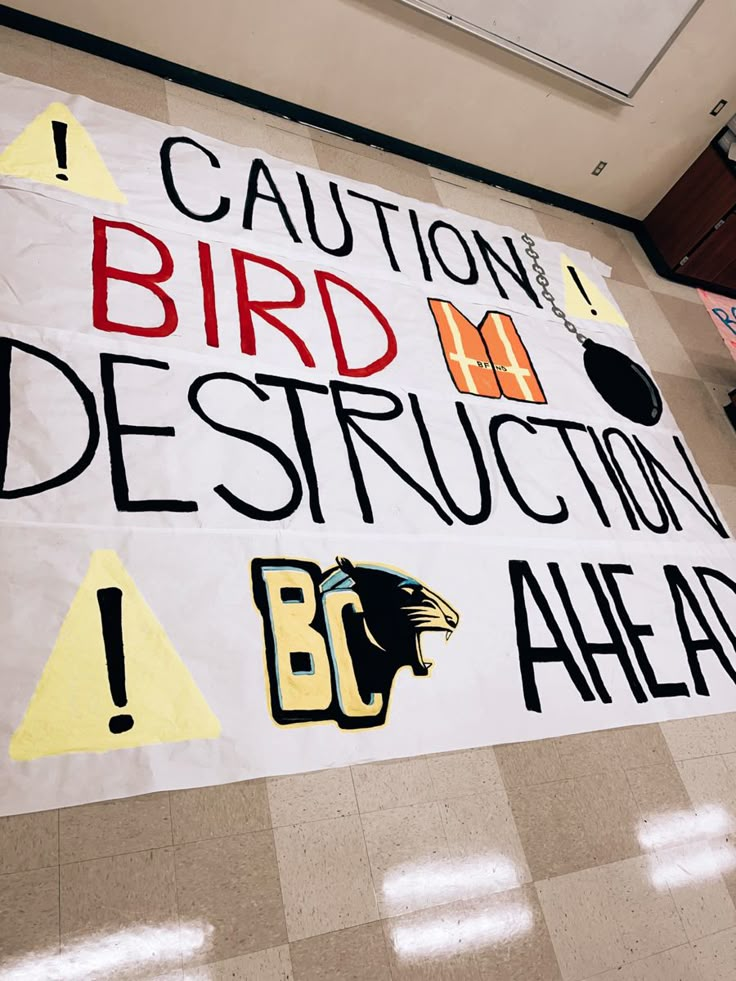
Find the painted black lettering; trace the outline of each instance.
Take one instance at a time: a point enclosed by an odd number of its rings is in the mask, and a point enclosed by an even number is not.
[[[306,482],[311,516],[314,523],[325,523],[320,501],[318,480],[303,408],[299,392],[311,392],[317,394],[329,394],[328,386],[283,377],[261,374],[257,374],[254,379],[258,385],[279,387],[284,389],[290,414],[295,443],[298,451]]]
[[[555,513],[545,514],[533,510],[521,493],[516,482],[513,477],[500,444],[499,432],[502,426],[507,423],[513,423],[520,426],[526,431],[534,435],[538,432],[532,425],[525,420],[511,414],[503,414],[492,417],[489,426],[490,437],[499,471],[511,496],[523,513],[541,523],[558,523],[566,521],[570,515],[565,500],[560,496],[555,497],[559,508]]]
[[[503,259],[499,255],[482,235],[476,230],[473,235],[484,262],[502,298],[509,299],[508,294],[500,280],[496,269],[496,265],[501,267],[535,304],[539,308],[543,307],[532,285],[527,272],[516,250],[513,240],[508,236],[502,236],[515,267],[515,270]]]
[[[292,240],[296,243],[301,243],[300,239],[282,196],[265,162],[259,158],[252,160],[249,176],[243,214],[243,228],[250,230],[253,226],[253,217],[254,207],[257,200],[269,201],[276,205],[283,223]],[[259,188],[261,177],[269,189],[269,193]]]
[[[243,500],[222,484],[218,484],[213,488],[215,493],[234,510],[250,518],[266,521],[276,521],[290,516],[298,507],[302,500],[303,492],[301,481],[296,466],[282,449],[271,441],[259,435],[221,423],[206,413],[199,401],[199,394],[205,385],[218,381],[233,382],[246,386],[262,402],[268,401],[269,395],[246,378],[232,372],[215,372],[198,377],[190,387],[188,395],[189,404],[198,417],[218,432],[243,441],[269,454],[282,468],[291,486],[290,498],[282,506],[271,509],[263,509]]]
[[[650,624],[634,624],[629,614],[616,577],[622,575],[633,575],[631,566],[619,564],[601,564],[599,568],[603,579],[611,596],[618,616],[633,650],[638,664],[649,690],[654,698],[682,696],[690,696],[685,682],[659,682],[657,678],[641,639],[643,637],[651,637],[655,634]]]
[[[456,282],[464,284],[473,284],[478,282],[479,276],[475,259],[465,239],[456,227],[442,220],[436,220],[429,226],[428,237],[432,251],[439,264],[447,276]],[[438,243],[438,233],[441,229],[452,233],[464,253],[467,270],[462,274],[451,269],[444,257]]]
[[[611,703],[612,699],[604,683],[596,662],[596,657],[600,655],[613,655],[617,657],[636,702],[642,703],[648,700],[631,661],[628,651],[605,593],[597,579],[593,565],[589,563],[582,563],[581,568],[590,587],[609,636],[609,640],[598,642],[588,641],[557,563],[549,563],[550,574],[561,599],[572,630],[599,698],[603,703]]]
[[[397,272],[400,272],[400,267],[395,254],[391,240],[390,231],[386,217],[385,211],[399,212],[399,206],[350,189],[347,192],[349,196],[372,203],[374,207],[382,242],[390,263],[392,269]]]
[[[355,434],[396,474],[430,506],[444,523],[451,525],[452,520],[432,494],[414,478],[383,448],[357,424],[356,419],[367,419],[389,421],[398,418],[403,412],[403,406],[400,399],[390,391],[339,381],[331,381],[330,386],[337,418],[341,428],[353,480],[364,523],[374,523],[374,515],[354,441]],[[385,398],[391,406],[382,410],[348,408],[344,404],[342,396],[347,393]]]
[[[51,353],[19,340],[8,338],[0,338],[0,499],[17,499],[42,493],[70,482],[86,470],[94,458],[100,440],[100,428],[94,395],[69,365]],[[23,487],[5,488],[12,410],[11,399],[11,373],[12,355],[14,349],[41,360],[55,368],[68,381],[80,400],[87,422],[87,441],[78,459],[65,470],[51,478]]]
[[[329,181],[329,189],[336,213],[342,226],[342,242],[336,246],[329,246],[322,241],[317,228],[314,204],[308,182],[303,174],[297,172],[296,176],[299,184],[303,200],[307,225],[310,236],[315,245],[323,251],[335,256],[345,256],[351,254],[353,247],[353,235],[352,228],[345,214],[338,187],[335,181]]]
[[[138,435],[168,437],[176,436],[174,426],[136,426],[120,423],[115,386],[115,366],[119,364],[136,366],[168,371],[170,366],[166,362],[121,355],[104,353],[99,356],[104,410],[107,429],[111,476],[115,504],[119,512],[145,512],[152,511],[193,512],[199,510],[196,501],[172,499],[153,499],[131,500],[122,445],[122,437],[126,435]]]
[[[563,664],[583,701],[595,701],[595,696],[564,638],[562,631],[556,621],[550,606],[527,561],[512,559],[509,563],[509,572],[513,595],[515,620],[520,669],[525,704],[528,711],[542,712],[534,666],[539,663],[559,662]],[[549,646],[536,646],[532,644],[526,602],[525,589],[535,603],[553,639],[553,644]]]
[[[710,694],[700,663],[700,654],[706,651],[712,651],[732,682],[736,685],[736,670],[724,651],[723,647],[711,627],[692,589],[680,569],[673,565],[665,565],[664,572],[673,601],[676,619],[682,642],[686,652],[695,687],[696,693],[706,696]],[[700,638],[693,637],[686,615],[685,604],[688,606],[691,614],[697,622],[704,636]]]
[[[220,162],[213,152],[190,137],[180,136],[166,138],[163,142],[160,149],[160,157],[162,178],[167,195],[176,209],[191,219],[204,222],[213,222],[219,220],[229,212],[230,206],[230,198],[221,195],[217,206],[210,212],[202,213],[196,212],[185,205],[178,192],[172,170],[171,152],[173,147],[177,145],[188,145],[194,147],[206,157],[211,168],[220,169]]]
[[[490,482],[479,441],[470,421],[465,405],[461,402],[455,402],[457,414],[471,453],[478,483],[480,501],[478,510],[470,514],[460,508],[449,491],[441,470],[417,397],[414,393],[409,393],[409,400],[428,462],[434,479],[445,503],[453,515],[466,524],[473,525],[484,522],[490,516],[492,501]]]

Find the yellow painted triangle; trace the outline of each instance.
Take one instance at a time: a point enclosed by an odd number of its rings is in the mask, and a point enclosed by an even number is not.
[[[30,123],[23,131],[0,155],[0,173],[33,180],[82,195],[104,200],[123,203],[127,200],[116,184],[87,131],[64,104],[57,102],[50,105]],[[61,166],[58,159],[53,122],[67,125],[62,139],[66,152],[65,166]]]
[[[21,724],[12,736],[9,751],[11,758],[18,761],[68,753],[100,752],[160,743],[219,737],[221,726],[155,616],[113,550],[98,550],[92,554],[88,571],[71,604]],[[98,590],[116,591],[121,591],[120,603],[127,705],[115,705],[111,691]],[[111,732],[111,728],[121,729],[120,718],[133,720],[127,731]]]
[[[561,265],[564,288],[564,309],[569,317],[618,325],[625,327],[629,326],[622,314],[612,302],[606,298],[601,291],[582,270],[577,267],[564,253],[561,257]]]

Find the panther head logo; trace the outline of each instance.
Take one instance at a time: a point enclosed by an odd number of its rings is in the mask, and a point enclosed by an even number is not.
[[[380,692],[387,701],[396,672],[408,665],[416,676],[427,676],[433,665],[422,654],[422,635],[426,632],[444,632],[448,640],[459,624],[459,614],[446,600],[415,578],[400,571],[385,566],[354,563],[343,557],[338,557],[336,567],[327,571],[320,587],[322,592],[329,590],[352,590],[360,600],[361,612],[347,606],[344,613],[346,634],[357,682],[363,698],[369,697],[371,692]]]
[[[415,676],[428,676],[432,665],[423,654],[422,637],[429,632],[443,632],[449,639],[459,624],[459,613],[442,597],[413,576],[388,566],[355,562],[341,556],[326,572],[313,560],[280,557],[252,559],[251,567],[254,601],[263,621],[267,683],[272,718],[279,726],[332,721],[345,730],[378,727],[386,721],[394,680],[399,670],[409,667]]]

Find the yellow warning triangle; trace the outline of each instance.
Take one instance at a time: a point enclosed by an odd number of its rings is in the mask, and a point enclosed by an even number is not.
[[[154,615],[113,550],[98,550],[92,554],[88,571],[71,604],[21,724],[11,738],[9,753],[17,761],[67,753],[97,752],[184,740],[217,738],[222,728]],[[107,621],[103,638],[102,602],[97,593],[118,594],[118,639],[122,633],[125,699],[114,703],[107,658],[117,629]]]
[[[64,104],[57,102],[50,105],[30,123],[23,131],[0,155],[0,173],[33,180],[86,196],[109,201],[125,203],[127,199],[119,189],[86,130]]]
[[[564,309],[569,317],[628,327],[628,323],[617,308],[601,291],[582,270],[577,267],[564,253],[561,257],[561,265],[564,288]]]

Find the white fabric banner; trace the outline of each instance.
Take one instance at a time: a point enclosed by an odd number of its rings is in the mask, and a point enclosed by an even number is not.
[[[0,671],[3,692],[0,814],[137,794],[736,709],[736,562],[727,529],[591,255],[472,218],[1,75],[0,174],[4,261],[0,284],[0,520],[3,524]],[[552,311],[549,294],[587,340],[582,345]]]

